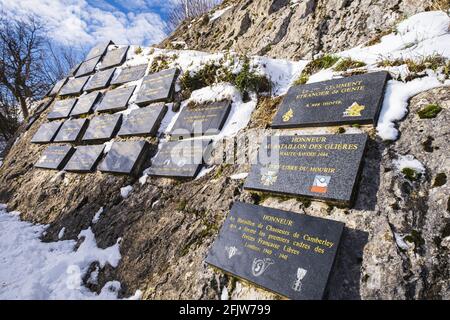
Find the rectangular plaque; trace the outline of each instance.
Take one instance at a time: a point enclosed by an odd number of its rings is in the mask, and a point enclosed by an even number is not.
[[[160,103],[155,105],[134,110],[131,111],[129,115],[124,118],[121,128],[118,134],[120,136],[143,135],[149,135],[153,136],[156,135],[158,129],[162,119],[167,112],[167,108],[164,103]]]
[[[98,169],[103,172],[126,174],[135,175],[139,174],[141,170],[147,154],[149,150],[149,144],[145,141],[114,141],[110,150],[99,166]]]
[[[39,159],[35,164],[35,167],[39,168],[60,170],[63,168],[75,150],[72,146],[68,145],[49,145],[44,151]]]
[[[118,48],[107,51],[106,55],[105,55],[99,68],[102,70],[121,65],[126,59],[129,46]]]
[[[144,77],[146,71],[148,67],[147,63],[142,65],[140,65],[122,68],[121,70],[116,71],[115,75],[113,79],[111,82],[112,85],[118,85],[133,81],[139,80]]]
[[[98,56],[91,59],[85,61],[81,63],[77,71],[76,72],[76,77],[80,77],[85,76],[91,74],[95,72],[95,69],[98,63],[100,62],[101,56]]]
[[[340,134],[338,135],[313,135],[277,136],[267,137],[260,147],[258,163],[253,165],[251,171],[244,184],[244,188],[275,193],[300,196],[340,203],[347,205],[351,205],[353,199],[355,186],[359,177],[362,160],[367,140],[367,134]]]
[[[96,116],[91,119],[88,127],[82,139],[84,141],[94,141],[109,140],[113,138],[116,134],[120,127],[122,120],[122,114],[113,114],[111,115],[106,115]]]
[[[101,89],[108,87],[113,76],[115,69],[113,69],[115,68],[107,70],[98,72],[93,75],[92,76],[89,81],[84,88],[84,90],[89,92],[90,91]]]
[[[93,110],[94,105],[98,102],[101,96],[101,92],[93,92],[83,95],[78,98],[77,102],[69,115],[75,117],[91,113]]]
[[[91,145],[87,146],[78,146],[75,152],[70,159],[64,168],[64,170],[68,171],[81,172],[92,172],[95,168],[100,159],[102,154],[105,147],[104,145]]]
[[[324,298],[329,278],[339,246],[344,226],[341,222],[330,220],[239,202],[235,202],[221,229],[219,234],[208,254],[206,262],[238,277],[249,281],[259,286],[291,299],[302,300],[316,300]]]
[[[82,91],[86,83],[89,78],[89,76],[85,76],[87,77],[84,77],[69,79],[67,83],[63,86],[60,92],[61,97],[62,96],[69,95],[78,95],[83,92]]]
[[[163,71],[145,76],[143,80],[142,84],[139,90],[137,98],[135,103],[139,105],[145,105],[154,102],[166,102],[171,99],[173,92],[175,82],[179,72],[179,71],[176,67],[171,69],[163,70]]]
[[[294,86],[290,88],[279,108],[272,122],[272,127],[277,128],[287,128],[317,126],[324,126],[346,124],[376,124],[377,122],[384,94],[385,86],[389,76],[388,72],[383,71],[377,72],[303,85]]]
[[[65,83],[67,82],[68,78],[64,78],[56,82],[55,84],[49,93],[49,94],[47,95],[52,97],[57,95]]]
[[[197,139],[195,140],[189,140],[173,141],[162,143],[161,147],[157,154],[152,159],[151,165],[149,169],[149,175],[154,176],[169,177],[194,178],[201,168],[204,162],[208,159],[211,148],[210,140],[203,140]]]
[[[114,42],[110,40],[110,41],[99,43],[97,44],[91,49],[86,57],[86,60],[89,60],[95,57],[102,56],[105,54],[109,46],[110,45],[114,45]]]
[[[77,100],[76,98],[69,98],[67,99],[61,100],[57,100],[54,104],[52,110],[48,113],[47,118],[51,120],[55,119],[59,119],[68,118]]]
[[[54,142],[75,142],[79,141],[81,137],[84,133],[88,124],[88,119],[71,119],[66,121],[65,121],[59,130],[55,138],[54,137]]]
[[[105,93],[103,98],[95,111],[99,112],[120,111],[127,109],[127,105],[129,100],[134,92],[135,86],[131,86],[127,87],[110,90]]]
[[[171,131],[171,137],[182,137],[198,135],[215,135],[219,133],[223,126],[228,116],[231,109],[231,102],[226,100],[224,101],[207,103],[202,105],[188,106],[184,107],[181,111]]]
[[[34,135],[31,140],[32,143],[48,143],[52,141],[55,137],[63,122],[61,121],[53,121],[51,122],[45,123],[41,125]]]

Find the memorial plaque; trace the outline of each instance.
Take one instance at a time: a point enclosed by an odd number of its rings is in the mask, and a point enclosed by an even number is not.
[[[61,119],[69,117],[70,114],[77,100],[76,98],[70,98],[62,100],[57,100],[54,105],[51,111],[48,113],[47,118],[52,120],[55,119]]]
[[[81,63],[77,71],[76,72],[76,77],[80,77],[88,75],[94,73],[96,69],[95,69],[98,63],[100,62],[101,56],[97,56],[89,60],[87,60]]]
[[[119,136],[142,135],[149,135],[153,136],[156,135],[158,129],[162,119],[167,112],[167,108],[164,103],[160,103],[160,104],[143,108],[132,110],[130,114],[124,118],[121,128],[118,134]]]
[[[55,137],[63,122],[59,121],[53,121],[51,122],[45,123],[41,125],[34,135],[31,140],[32,143],[48,143],[52,141]]]
[[[47,95],[52,97],[57,95],[65,83],[67,82],[68,78],[64,78],[56,82],[55,84],[51,90]]]
[[[75,142],[79,141],[81,137],[84,133],[88,124],[88,119],[71,119],[64,122],[56,136],[53,142]]]
[[[115,76],[111,82],[112,85],[118,85],[133,81],[139,80],[139,79],[143,78],[148,67],[147,63],[142,65],[135,66],[123,68],[119,71],[114,74],[116,74],[120,72],[117,76]]]
[[[122,119],[122,114],[113,114],[109,115],[96,116],[90,120],[89,125],[82,139],[84,141],[94,141],[109,140],[113,138],[116,134],[120,127]]]
[[[127,109],[127,104],[133,93],[135,86],[120,88],[108,91],[105,93],[103,98],[96,110],[98,112],[121,111]]]
[[[226,100],[219,102],[211,102],[206,104],[194,106],[189,106],[189,105],[182,109],[171,131],[171,136],[174,137],[188,136],[201,135],[215,135],[219,133],[223,126],[228,116],[231,109],[231,102]]]
[[[146,157],[149,150],[149,144],[145,141],[120,141],[122,142],[114,141],[110,150],[99,166],[98,169],[103,172],[126,174],[135,175],[139,174]]]
[[[197,174],[205,161],[208,159],[211,148],[210,140],[199,140],[187,140],[166,142],[162,144],[161,148],[152,160],[148,175],[155,176],[189,178],[194,178]]]
[[[81,62],[77,64],[70,69],[68,74],[70,77],[74,77],[80,67],[82,63],[83,62]]]
[[[383,99],[385,87],[389,75],[386,71],[377,72],[303,85],[294,86],[290,88],[287,94],[284,98],[272,122],[272,127],[277,128],[288,128],[314,126],[322,126],[346,124],[373,124],[377,123],[378,118]]]
[[[206,262],[229,273],[254,283],[259,286],[291,299],[302,300],[317,300],[325,297],[329,277],[331,273],[342,235],[344,224],[339,222],[286,211],[239,202],[235,202],[206,258]]]
[[[259,154],[258,163],[253,165],[250,173],[243,188],[282,194],[302,196],[350,205],[353,199],[355,186],[359,177],[362,160],[368,135],[362,134],[341,134],[339,135],[313,135],[277,136],[269,137],[261,144]]]
[[[101,96],[101,92],[92,92],[90,93],[82,96],[78,98],[77,102],[72,110],[70,114],[70,116],[74,116],[74,117],[91,113],[96,102],[98,102]]]
[[[94,170],[101,157],[102,154],[105,147],[104,145],[91,145],[89,146],[78,146],[75,152],[70,159],[67,164],[63,169],[67,171],[84,172],[90,172]]]
[[[139,105],[145,105],[154,102],[166,102],[172,98],[174,86],[177,77],[180,71],[176,68],[164,70],[163,71],[145,76],[141,86],[135,103]]]
[[[44,151],[39,160],[35,163],[35,167],[39,168],[60,170],[64,167],[71,156],[75,150],[72,146],[68,145],[49,145]]]
[[[89,60],[95,57],[102,56],[104,55],[107,50],[109,45],[114,45],[114,42],[112,41],[107,41],[109,42],[100,43],[93,47],[90,51],[86,57],[86,60]]]
[[[115,69],[108,69],[110,70],[101,71],[94,74],[84,88],[84,90],[89,92],[90,91],[106,88],[109,84],[113,76]]]
[[[104,57],[100,66],[100,70],[102,70],[121,65],[126,59],[129,46],[124,47],[110,50],[109,49]]]
[[[67,83],[63,86],[60,92],[61,97],[62,96],[67,95],[77,95],[81,93],[82,93],[83,88],[89,78],[89,76],[84,77],[69,79]]]

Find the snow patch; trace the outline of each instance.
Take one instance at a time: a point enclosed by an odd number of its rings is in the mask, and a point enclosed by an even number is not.
[[[65,227],[63,227],[58,234],[58,239],[61,239],[64,235],[65,231]]]
[[[120,190],[121,195],[124,199],[128,197],[131,192],[132,192],[133,188],[131,185],[127,185],[129,186],[122,187]]]
[[[92,223],[95,224],[97,223],[99,219],[101,214],[103,213],[104,209],[102,206],[95,214],[92,220]]]
[[[226,286],[224,286],[223,290],[222,288],[221,296],[221,300],[229,300],[229,295],[228,290]]]
[[[248,173],[244,172],[245,173],[240,173],[234,174],[230,176],[230,179],[235,180],[245,179],[248,175]]]
[[[209,19],[211,22],[217,20],[219,18],[226,12],[233,7],[233,5],[229,5],[231,6],[226,7],[223,9],[217,10],[210,15]]]
[[[401,172],[404,168],[410,168],[414,170],[419,173],[424,174],[425,172],[425,168],[421,162],[413,157],[412,155],[399,155],[397,159],[392,162],[397,170],[397,171]]]

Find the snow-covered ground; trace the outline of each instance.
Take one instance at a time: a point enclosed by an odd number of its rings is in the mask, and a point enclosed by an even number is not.
[[[99,294],[92,292],[82,284],[82,279],[88,270],[90,264],[97,261],[102,268],[106,263],[116,268],[121,258],[118,242],[114,245],[105,249],[98,249],[94,234],[90,228],[81,231],[78,237],[85,239],[79,247],[75,250],[76,240],[64,240],[47,243],[42,242],[39,238],[45,231],[48,226],[21,221],[18,212],[7,212],[6,205],[0,203],[0,299],[116,299],[120,286],[119,281],[110,281],[105,285]],[[139,290],[132,298],[141,298]],[[64,233],[64,227],[60,232],[61,238]],[[95,280],[95,274],[89,277]]]

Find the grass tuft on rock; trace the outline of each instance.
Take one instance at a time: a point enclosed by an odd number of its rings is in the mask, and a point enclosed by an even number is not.
[[[141,54],[143,51],[141,47],[139,46],[135,48],[134,53],[137,55]]]
[[[363,61],[354,60],[350,58],[345,58],[343,59],[342,59],[334,66],[333,70],[336,71],[345,71],[349,69],[353,69],[362,67],[366,66],[366,63],[362,62]]]
[[[305,84],[308,80],[311,75],[323,69],[327,69],[333,66],[340,58],[337,56],[329,54],[325,54],[319,58],[313,60],[308,63],[303,70],[299,77],[294,83],[294,85],[296,85]]]
[[[429,104],[417,112],[418,115],[420,119],[429,119],[434,118],[442,111],[442,107],[441,107],[437,104]]]
[[[421,174],[422,173],[418,172],[412,168],[406,167],[401,170],[401,171],[405,178],[411,181],[416,181],[420,178]]]

